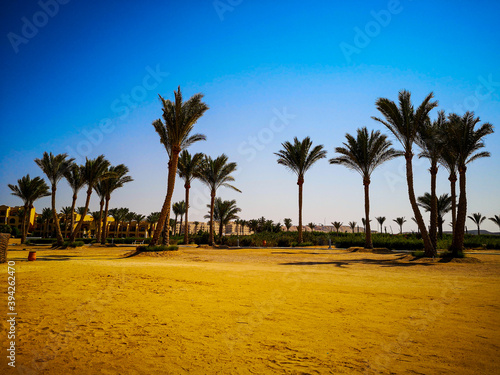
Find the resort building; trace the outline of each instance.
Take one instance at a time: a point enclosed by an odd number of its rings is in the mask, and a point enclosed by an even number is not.
[[[20,232],[22,227],[22,220],[24,217],[24,207],[20,206],[12,207],[4,205],[0,205],[0,225],[8,225],[17,228]],[[29,220],[28,231],[33,231],[35,224],[35,210],[34,208],[29,211]]]

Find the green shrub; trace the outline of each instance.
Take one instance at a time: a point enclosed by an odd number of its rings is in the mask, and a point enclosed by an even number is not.
[[[150,246],[152,247],[146,246],[141,246],[137,247],[137,250],[143,252],[150,252],[169,251],[174,251],[178,250],[179,247],[175,245],[168,245],[170,246],[162,245],[157,245],[155,246]]]
[[[63,244],[63,248],[67,248],[69,247],[73,248],[80,247],[84,245],[84,242],[80,240],[78,240],[73,242],[65,241]]]
[[[463,252],[459,252],[457,255],[453,256],[452,252],[448,251],[444,251],[438,256],[441,258],[454,258],[452,257],[459,258],[465,258],[465,254]]]
[[[425,253],[424,251],[420,250],[416,251],[414,251],[411,253],[414,257],[419,258],[424,257]]]

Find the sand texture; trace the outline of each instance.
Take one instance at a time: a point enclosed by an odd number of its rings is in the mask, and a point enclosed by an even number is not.
[[[16,369],[8,368],[6,356],[2,354],[0,361],[0,374],[246,374],[280,373],[293,374],[498,374],[500,370],[500,255],[485,252],[472,255],[476,262],[413,261],[406,254],[378,254],[321,249],[207,249],[185,248],[156,257],[143,255],[126,257],[133,249],[129,247],[103,248],[85,247],[69,250],[54,250],[37,246],[37,261],[28,263],[28,247],[11,247],[7,258],[16,262],[17,339]],[[7,353],[7,264],[0,266],[2,291],[2,353]]]

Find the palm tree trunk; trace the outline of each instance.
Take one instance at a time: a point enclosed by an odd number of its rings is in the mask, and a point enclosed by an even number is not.
[[[26,221],[29,204],[25,204],[24,207],[24,214],[22,219],[21,230],[21,244],[24,244],[27,234],[26,225]]]
[[[465,231],[465,225],[467,208],[466,189],[466,167],[464,167],[459,169],[459,177],[460,193],[459,197],[457,217],[453,235],[453,239],[451,247],[452,255],[455,256],[463,250],[464,237]]]
[[[431,179],[431,191],[430,214],[430,225],[429,234],[432,245],[435,250],[437,247],[437,228],[438,212],[437,207],[436,184],[436,178],[438,170],[437,163],[433,161],[430,169]]]
[[[365,248],[368,249],[373,249],[373,245],[372,240],[370,223],[369,214],[369,205],[370,207],[369,198],[369,188],[370,180],[371,179],[368,178],[364,179],[364,187],[365,209]]]
[[[169,241],[169,230],[170,224],[167,220],[170,216],[171,202],[173,194],[178,164],[178,160],[179,154],[181,150],[180,147],[174,147],[172,151],[172,157],[168,165],[168,175],[167,192],[165,200],[162,209],[160,213],[159,221],[150,243],[149,246],[155,246],[157,243],[162,229],[165,224],[166,226],[165,237],[165,241],[168,245]]]
[[[64,241],[61,230],[59,222],[57,217],[56,206],[56,186],[52,185],[51,203],[53,212],[53,217],[55,226],[57,243],[58,246],[62,246]]]
[[[188,245],[189,238],[188,229],[189,231],[188,220],[189,198],[189,193],[190,185],[186,183],[185,186],[185,201],[186,205],[185,220],[185,227],[184,240],[184,244]]]
[[[444,221],[442,217],[440,216],[438,216],[438,238],[441,239],[443,238],[443,225]],[[437,250],[437,245],[436,248]]]
[[[434,257],[436,254],[436,249],[432,245],[429,235],[416,201],[413,183],[412,156],[413,157],[412,153],[405,153],[406,165],[406,172],[409,198],[414,214],[419,229],[424,243],[424,255],[427,257]]]
[[[96,225],[96,238],[100,243],[101,237],[102,221],[103,215],[104,197],[100,200],[100,202],[99,219],[97,224]]]
[[[69,231],[69,233],[70,237],[73,231],[74,222],[75,218],[74,213],[76,204],[77,196],[76,194],[73,194],[72,200],[71,211],[71,217]]]
[[[452,218],[452,232],[454,232],[456,223],[457,210],[456,199],[456,184],[457,178],[456,173],[452,173],[449,177],[451,192],[451,202],[452,210],[451,208]]]
[[[209,245],[212,246],[214,245],[213,226],[214,207],[215,197],[216,193],[215,190],[212,190],[211,193],[210,213],[210,217],[209,228],[210,231],[209,236]]]
[[[104,213],[102,218],[102,222],[101,237],[100,241],[102,245],[105,245],[107,236],[107,230],[108,226],[107,223],[107,219],[109,211],[109,205],[110,197],[106,196]]]
[[[300,245],[303,241],[302,224],[302,210],[303,190],[303,185],[304,181],[303,177],[299,177],[297,184],[299,185],[299,195],[298,199],[299,211],[299,216],[298,237],[298,242]]]
[[[222,219],[219,224],[219,243],[222,244],[223,228],[223,224]]]
[[[478,222],[477,226],[478,230],[478,237],[480,234],[480,226]]]
[[[88,210],[89,205],[92,192],[92,188],[90,185],[87,191],[87,195],[83,214],[82,214],[80,219],[74,231],[71,236],[69,241],[70,243],[74,242],[76,235],[80,230],[84,221],[86,215]]]

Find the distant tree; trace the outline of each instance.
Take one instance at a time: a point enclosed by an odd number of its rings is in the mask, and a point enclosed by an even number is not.
[[[301,141],[295,136],[293,143],[287,142],[282,143],[283,149],[274,154],[279,157],[278,158],[277,162],[292,171],[297,175],[297,184],[299,188],[299,212],[298,235],[298,242],[303,243],[302,226],[302,201],[304,178],[305,173],[319,160],[326,157],[326,152],[323,148],[323,145],[318,145],[311,149],[312,145],[312,142],[308,136]]]
[[[49,235],[49,227],[50,221],[53,217],[52,210],[51,208],[44,208],[41,215],[42,221],[45,225],[45,229],[43,237],[47,238]]]
[[[399,225],[400,229],[400,234],[404,233],[403,232],[402,228],[404,223],[406,222],[405,218],[403,217],[399,217],[393,220],[393,221],[397,223]]]
[[[64,237],[67,237],[69,232],[71,229],[69,226],[70,217],[73,216],[73,212],[71,207],[69,206],[65,206],[67,207],[63,207],[60,212],[63,216],[60,218],[64,218]]]
[[[314,229],[316,225],[314,223],[310,222],[309,224],[308,222],[308,227],[312,230],[310,231],[314,231]]]
[[[349,222],[348,225],[350,226],[352,233],[355,233],[355,228],[357,224],[357,222],[351,221],[353,222]]]
[[[337,232],[337,234],[338,234],[341,227],[343,223],[341,222],[336,221],[331,223],[335,228]]]
[[[378,222],[380,226],[380,233],[383,233],[383,224],[386,220],[386,217],[384,217],[380,216],[382,217],[377,217],[375,218]]]
[[[477,226],[478,233],[476,234],[480,235],[480,224],[482,224],[486,219],[487,218],[480,213],[474,213],[471,215],[467,217],[472,220]]]
[[[158,222],[160,214],[160,212],[152,212],[151,214],[146,217],[146,221],[149,225],[148,231],[148,235],[150,238],[153,230],[154,223],[155,224]]]
[[[236,200],[228,200],[224,201],[220,198],[216,198],[214,205],[214,220],[219,222],[219,241],[222,241],[223,229],[230,221],[238,218],[238,212],[241,212],[241,209],[236,206]],[[203,217],[210,219],[210,213],[211,205],[207,205],[207,208],[209,208],[209,213]]]
[[[439,238],[442,238],[443,234],[444,215],[450,211],[452,202],[451,197],[447,194],[443,194],[437,198],[437,205],[436,203],[438,215],[437,221],[438,227],[438,234]],[[425,193],[424,195],[417,198],[418,204],[428,212],[430,212],[431,208],[432,197],[429,193]]]
[[[31,179],[28,173],[27,175],[18,180],[16,185],[8,184],[8,187],[12,190],[11,194],[20,198],[24,204],[24,216],[22,220],[21,231],[21,243],[24,243],[26,239],[28,229],[26,226],[26,221],[28,221],[28,227],[29,225],[29,214],[33,208],[33,205],[36,200],[51,195],[48,186],[42,178],[38,177]],[[52,216],[56,216],[57,221],[57,214]]]
[[[494,215],[494,217],[490,217],[489,220],[490,220],[496,224],[500,229],[500,215]]]
[[[290,218],[285,218],[284,220],[284,224],[288,232],[292,225],[292,219]]]
[[[195,225],[194,232],[197,233],[198,231],[198,227],[200,223],[198,222],[200,221],[194,221],[194,227]]]

